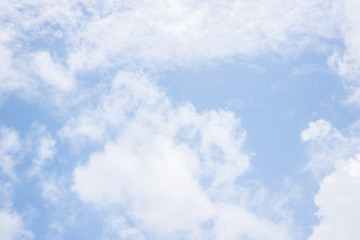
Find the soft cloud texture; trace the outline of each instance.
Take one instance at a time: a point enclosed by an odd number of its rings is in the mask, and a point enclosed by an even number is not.
[[[18,133],[14,129],[4,126],[0,126],[0,166],[1,170],[0,187],[0,234],[1,238],[5,240],[26,239],[32,239],[32,233],[26,229],[24,225],[21,217],[16,212],[11,209],[13,203],[12,202],[13,187],[14,183],[18,180],[18,176],[15,168],[20,159],[18,158],[20,150],[21,144],[22,146]]]
[[[84,111],[91,116],[99,116],[91,119],[101,122],[103,127],[112,127],[113,133],[117,133],[112,140],[107,140],[103,151],[92,154],[88,162],[75,168],[73,189],[83,201],[88,202],[101,209],[123,209],[121,213],[134,221],[137,229],[134,234],[139,231],[157,238],[184,238],[197,239],[201,238],[236,239],[248,236],[252,239],[291,239],[285,223],[274,224],[263,216],[259,216],[246,209],[242,187],[234,181],[249,168],[249,156],[242,148],[246,135],[239,125],[239,120],[230,112],[210,110],[199,114],[191,104],[177,107],[172,105],[166,97],[142,74],[121,73],[113,80],[112,94],[106,94],[96,109]],[[75,132],[70,127],[77,128],[78,119],[74,118],[63,134]],[[119,114],[117,125],[112,124],[112,117],[108,118],[107,112]],[[124,106],[129,107],[131,114],[122,115],[120,111]],[[247,225],[240,224],[241,219],[252,222]],[[84,115],[80,114],[78,118],[84,120]],[[261,233],[255,229],[264,229]],[[132,103],[131,108],[127,104],[123,103]],[[111,106],[107,104],[111,98]],[[75,137],[71,134],[65,137]]]
[[[302,132],[301,135],[302,140],[308,144],[308,153],[311,158],[307,166],[314,174],[320,176],[328,173],[332,171],[337,161],[343,160],[352,157],[360,151],[360,138],[358,137],[359,129],[359,123],[356,123],[341,131],[335,128],[330,122],[323,120],[317,120],[317,121],[309,123],[309,127]]]
[[[53,157],[56,152],[56,146],[55,148],[56,141],[47,131],[46,127],[38,124],[33,124],[31,130],[31,131],[27,137],[27,147],[31,149],[35,154],[35,155],[32,161],[32,166],[30,170],[29,168],[28,174],[29,176],[38,175],[42,174],[43,167],[49,164]]]
[[[33,57],[33,66],[35,74],[39,76],[48,86],[54,87],[60,90],[64,90],[66,91],[70,90],[74,87],[74,83],[71,75],[67,73],[65,69],[59,64],[54,62],[48,52],[36,52]]]
[[[360,80],[360,48],[358,43],[360,40],[360,21],[358,17],[358,13],[360,10],[360,5],[359,1],[353,0],[346,0],[342,3],[343,7],[343,14],[341,18],[341,23],[340,25],[345,47],[344,52],[335,51],[334,55],[330,56],[328,60],[329,65],[335,68],[339,75],[345,78],[345,85],[349,92],[349,97],[346,102],[350,104],[359,105],[360,101]]]
[[[231,57],[236,55],[253,56],[262,53],[293,54],[307,46],[317,44],[317,39],[321,37],[335,37],[337,30],[335,23],[337,15],[334,7],[336,3],[331,4],[325,2],[271,1],[227,1],[223,2],[211,1],[206,2],[198,1],[175,1],[167,2],[157,1],[150,3],[142,1],[134,1],[124,5],[120,11],[109,11],[108,7],[105,14],[89,5],[88,10],[93,17],[83,30],[78,37],[79,41],[73,51],[69,53],[68,64],[73,70],[92,69],[101,66],[113,66],[113,64],[121,64],[128,65],[128,62],[149,66],[153,65],[168,66],[174,64],[186,65],[195,63],[199,60],[208,60]],[[113,29],[122,29],[117,32]]]
[[[311,159],[309,166],[314,173],[324,177],[320,179],[320,188],[315,197],[315,203],[318,208],[316,215],[320,218],[320,223],[314,227],[314,231],[309,239],[313,240],[334,239],[359,239],[360,232],[356,223],[359,222],[360,210],[357,206],[360,199],[360,170],[359,153],[360,149],[359,140],[359,124],[354,124],[342,133],[332,126],[329,122],[322,120],[309,123],[309,128],[303,131],[301,135],[304,141],[310,142],[309,148],[309,152]]]
[[[33,237],[32,233],[26,230],[25,229],[22,221],[20,217],[15,213],[10,212],[6,210],[0,210],[0,235],[3,240],[29,239],[33,239]]]
[[[317,215],[320,219],[319,225],[315,226],[313,233],[309,240],[342,239],[357,240],[360,236],[360,231],[357,224],[360,220],[360,208],[358,204],[360,200],[360,162],[359,155],[354,156],[356,157],[337,162],[337,163],[333,172],[324,178],[320,185],[320,189],[315,198],[315,203],[319,208]]]
[[[9,90],[33,92],[44,84],[59,90],[68,90],[77,85],[73,78],[74,73],[87,71],[91,69],[124,66],[158,67],[165,68],[174,65],[187,65],[202,61],[226,58],[239,55],[246,56],[255,56],[259,54],[275,53],[281,55],[295,54],[308,46],[314,46],[318,49],[326,49],[326,45],[319,42],[320,38],[338,38],[339,27],[337,21],[342,12],[337,1],[330,3],[326,1],[256,1],[226,1],[220,3],[216,1],[172,1],[168,2],[156,1],[149,3],[142,1],[121,2],[107,1],[103,2],[91,1],[38,1],[34,2],[22,0],[16,3],[5,2],[1,10],[1,22],[4,33],[0,50],[5,57],[2,88]],[[27,66],[29,56],[33,56],[33,65],[29,70]],[[51,52],[39,49],[39,42]],[[26,68],[26,78],[22,75]],[[40,81],[33,76],[39,76]]]
[[[3,174],[7,175],[11,178],[15,178],[15,175],[14,168],[17,162],[17,160],[15,156],[14,155],[16,154],[20,147],[19,137],[17,132],[13,129],[2,126],[0,128],[0,166]]]

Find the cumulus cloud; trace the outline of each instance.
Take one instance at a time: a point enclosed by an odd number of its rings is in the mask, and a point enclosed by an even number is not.
[[[316,215],[321,219],[319,225],[315,226],[313,233],[309,239],[310,240],[341,239],[347,239],[352,240],[359,239],[360,235],[360,231],[357,224],[360,220],[360,209],[359,205],[360,197],[360,155],[355,155],[355,157],[337,162],[334,171],[325,177],[320,184],[320,189],[315,198],[315,203],[319,209]]]
[[[309,155],[311,159],[307,165],[307,169],[312,171],[316,175],[320,176],[328,173],[333,169],[335,162],[342,159],[346,157],[352,156],[359,148],[357,146],[359,139],[350,132],[353,131],[357,131],[355,127],[348,130],[349,134],[348,136],[344,136],[342,132],[338,131],[331,123],[325,120],[321,119],[314,122],[310,122],[307,129],[303,130],[301,133],[301,137],[303,142],[307,143],[307,150]]]
[[[303,140],[309,142],[310,166],[312,171],[320,177],[320,188],[315,197],[315,203],[318,208],[316,215],[320,218],[320,223],[314,227],[310,240],[335,239],[356,239],[360,237],[360,232],[356,224],[359,220],[359,213],[360,209],[357,207],[360,195],[359,187],[360,181],[360,163],[358,154],[360,151],[359,122],[342,131],[337,130],[329,122],[322,120],[309,123],[309,128],[303,131],[301,135]]]
[[[301,137],[304,142],[319,140],[323,139],[327,137],[331,134],[332,128],[332,124],[324,120],[318,120],[315,122],[311,122],[309,123],[309,127],[301,133]]]
[[[121,73],[115,77],[110,94],[105,94],[95,109],[85,111],[89,116],[98,116],[91,120],[96,127],[98,120],[105,129],[110,126],[115,136],[105,139],[105,146],[103,151],[93,153],[85,164],[78,166],[74,172],[74,183],[72,188],[83,201],[90,203],[100,209],[124,209],[118,213],[135,222],[135,226],[129,226],[131,234],[149,234],[157,238],[197,238],[236,239],[248,236],[252,239],[291,239],[286,224],[273,222],[248,210],[244,202],[243,189],[234,181],[249,169],[249,157],[243,147],[246,136],[244,130],[240,128],[240,122],[231,112],[210,110],[200,113],[190,104],[174,106],[144,74]],[[119,121],[115,126],[111,117],[106,112],[119,113]],[[72,126],[76,131],[77,125],[65,125],[69,130],[62,133],[68,138],[75,137],[71,134],[66,136],[66,132],[72,133]],[[121,220],[120,228],[127,226],[125,220]],[[78,123],[76,117],[69,123]],[[80,113],[78,117],[83,120],[84,114]],[[129,107],[127,114],[120,114]],[[262,234],[254,229],[263,229]],[[111,106],[107,104],[111,98]],[[130,107],[123,103],[131,103]],[[113,221],[118,222],[117,218]]]

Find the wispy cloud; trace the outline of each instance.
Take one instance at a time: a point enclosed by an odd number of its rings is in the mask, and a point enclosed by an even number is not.
[[[14,185],[17,180],[18,176],[15,170],[15,166],[20,162],[18,158],[20,150],[21,144],[18,133],[14,130],[7,127],[1,126],[0,131],[0,166],[1,170],[0,189],[0,235],[3,239],[7,240],[20,239],[18,238],[27,239],[32,239],[33,235],[30,231],[26,230],[22,218],[16,211],[12,210],[12,204],[13,206],[12,198]]]

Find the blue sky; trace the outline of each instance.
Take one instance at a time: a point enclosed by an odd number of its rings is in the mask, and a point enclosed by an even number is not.
[[[129,1],[95,0],[57,1],[5,0],[0,3],[0,176],[0,235],[3,240],[26,239],[211,239],[290,240],[360,239],[360,233],[357,224],[360,220],[360,126],[358,121],[360,101],[360,20],[358,16],[360,5],[356,0],[314,1],[277,0],[269,1],[196,1]]]

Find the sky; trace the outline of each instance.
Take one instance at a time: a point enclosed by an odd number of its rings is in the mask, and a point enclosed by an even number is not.
[[[119,1],[109,0],[0,0],[0,235],[2,240],[69,239],[109,240],[180,239],[243,240],[360,240],[360,108],[360,2],[355,0],[224,0]]]

